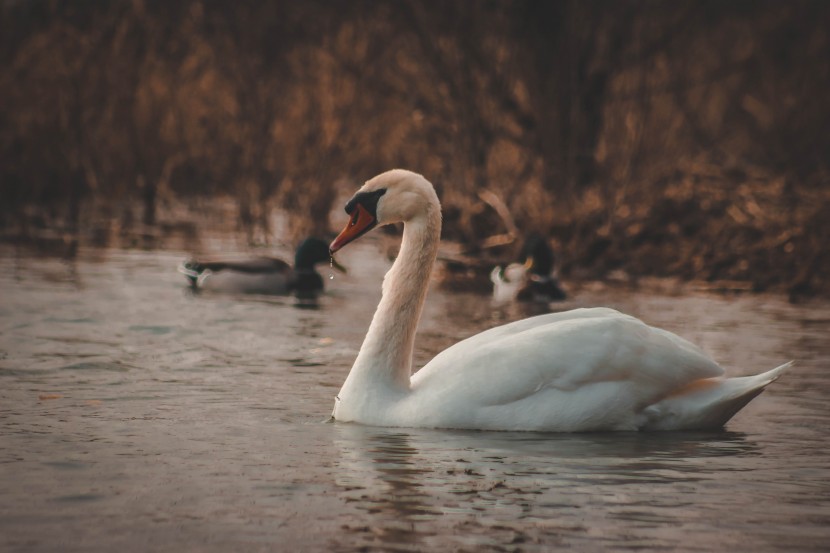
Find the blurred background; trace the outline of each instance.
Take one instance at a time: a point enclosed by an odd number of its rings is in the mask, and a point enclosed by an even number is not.
[[[342,201],[366,179],[389,168],[404,167],[422,173],[436,185],[446,213],[444,235],[472,256],[491,249],[509,258],[527,233],[542,232],[556,249],[561,277],[572,281],[657,276],[784,292],[794,299],[830,293],[830,127],[830,3],[823,1],[600,1],[596,0],[426,1],[413,0],[289,1],[90,1],[1,0],[0,7],[0,232],[4,241],[44,249],[48,243],[70,258],[80,246],[162,247],[171,236],[193,237],[210,227],[241,233],[249,244],[294,243],[307,234],[328,234],[342,224]]]

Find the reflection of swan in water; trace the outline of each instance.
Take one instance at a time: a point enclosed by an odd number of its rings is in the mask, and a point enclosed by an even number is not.
[[[343,529],[357,536],[358,544],[388,547],[417,545],[426,551],[434,536],[448,550],[459,548],[472,550],[494,542],[507,543],[514,538],[545,541],[547,527],[521,523],[522,518],[555,521],[554,532],[582,538],[585,506],[601,518],[621,516],[619,508],[629,504],[648,517],[665,519],[669,524],[681,524],[689,499],[685,493],[701,481],[717,481],[719,471],[751,470],[759,448],[743,434],[734,432],[561,434],[489,432],[417,429],[403,431],[356,425],[331,425],[337,461],[335,476],[342,500],[362,514],[341,520]],[[596,497],[614,497],[613,501],[597,501]],[[656,500],[654,509],[642,505]]]
[[[410,444],[409,435],[405,433],[371,430],[361,427],[336,427],[336,432],[342,438],[337,440],[340,451],[337,481],[346,495],[355,494],[346,501],[353,502],[357,501],[359,509],[371,515],[371,520],[361,519],[357,529],[370,530],[372,538],[387,544],[413,544],[421,541],[424,533],[416,528],[416,522],[433,519],[441,516],[443,511],[433,504],[433,499],[424,489],[423,479],[428,477],[433,471],[422,459],[418,459],[419,451]]]
[[[336,420],[381,426],[555,431],[676,430],[719,428],[781,374],[790,363],[759,375],[727,379],[722,368],[695,345],[680,337],[608,308],[582,309],[533,317],[496,327],[457,343],[441,353],[412,376],[411,372],[415,333],[427,293],[432,267],[436,258],[441,229],[441,206],[433,187],[422,175],[395,169],[369,180],[345,206],[351,220],[330,247],[333,253],[378,225],[404,222],[401,252],[384,279],[383,294],[354,365],[336,398],[333,415]]]

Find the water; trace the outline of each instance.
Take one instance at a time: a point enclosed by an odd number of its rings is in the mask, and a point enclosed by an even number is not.
[[[76,264],[4,254],[0,264],[0,551],[622,551],[826,551],[830,538],[830,308],[822,301],[794,307],[774,296],[711,296],[686,290],[681,293],[585,290],[564,307],[611,305],[694,340],[736,374],[756,372],[795,358],[798,365],[735,417],[723,432],[559,435],[370,428],[326,421],[373,313],[386,264],[370,242],[350,246],[341,256],[350,273],[332,282],[316,309],[297,309],[293,299],[191,295],[176,268],[184,252],[86,251]],[[450,344],[483,328],[531,314],[517,307],[496,307],[483,297],[431,291],[416,347],[417,367]]]

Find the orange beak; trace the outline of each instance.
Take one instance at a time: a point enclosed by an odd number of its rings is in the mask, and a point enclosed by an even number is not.
[[[358,203],[355,210],[350,215],[350,220],[341,232],[329,246],[330,254],[333,254],[352,241],[358,238],[370,230],[377,224],[377,220],[362,205]]]

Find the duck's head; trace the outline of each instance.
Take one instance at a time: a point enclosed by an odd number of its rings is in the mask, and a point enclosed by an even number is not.
[[[520,255],[522,261],[525,262],[525,267],[532,273],[539,275],[549,275],[552,271],[554,267],[555,259],[554,253],[547,241],[541,234],[534,232],[528,236],[522,248]]]
[[[328,245],[324,240],[314,237],[309,237],[302,241],[296,250],[294,267],[298,272],[307,271],[313,271],[316,264],[329,261],[331,259],[332,267],[346,273],[346,269],[341,265],[330,258]]]
[[[381,174],[367,181],[346,204],[345,209],[350,218],[345,227],[328,248],[331,255],[350,242],[355,240],[377,226],[410,221],[436,211],[440,218],[440,203],[433,187],[423,176],[407,170],[395,169]]]

